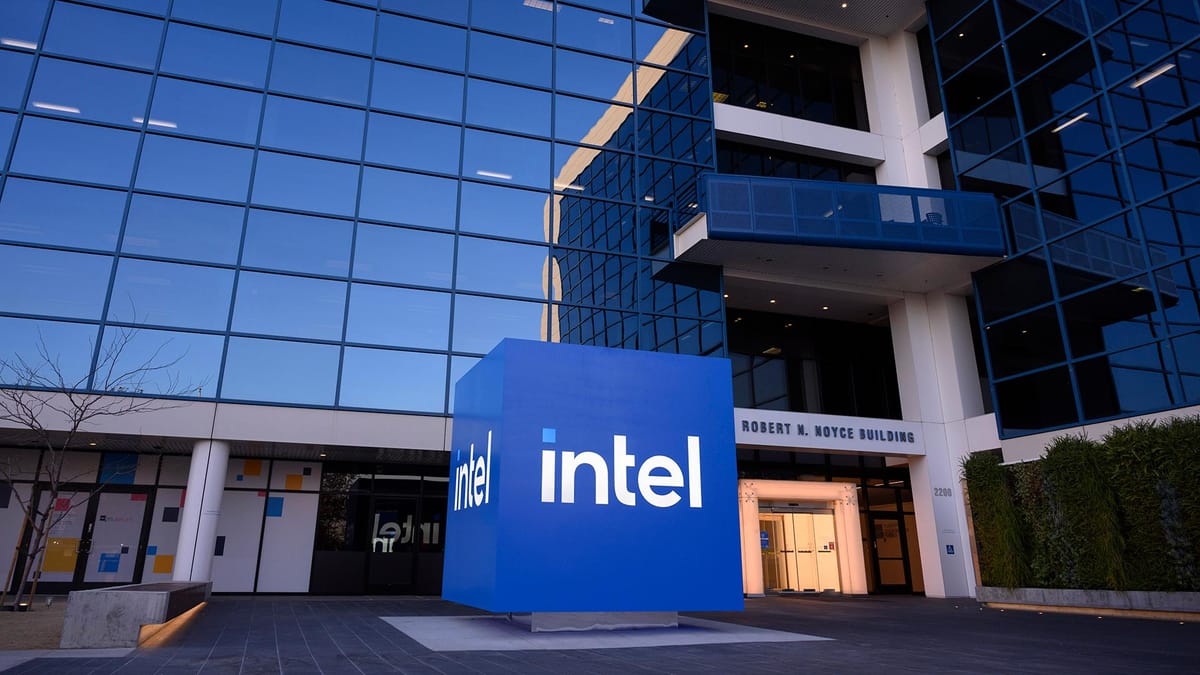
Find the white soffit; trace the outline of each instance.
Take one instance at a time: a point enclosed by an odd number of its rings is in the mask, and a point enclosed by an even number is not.
[[[868,36],[886,36],[921,24],[925,13],[924,0],[823,0],[710,0],[710,10],[716,13],[852,44],[856,44]]]

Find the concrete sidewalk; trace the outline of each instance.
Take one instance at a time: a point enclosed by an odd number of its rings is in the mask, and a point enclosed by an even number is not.
[[[1194,672],[1200,660],[1200,624],[986,609],[971,601],[938,600],[915,597],[874,596],[866,598],[789,597],[750,599],[744,613],[702,613],[696,618],[828,639],[622,648],[590,648],[575,641],[572,649],[481,651],[432,651],[380,617],[480,616],[484,613],[433,598],[216,597],[188,627],[155,648],[143,648],[116,659],[57,652],[54,658],[35,658],[13,668],[13,673],[376,673],[665,673],[930,672],[1159,673]]]

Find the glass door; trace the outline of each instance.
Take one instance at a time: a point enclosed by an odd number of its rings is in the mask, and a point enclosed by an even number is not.
[[[133,583],[143,557],[143,528],[149,493],[147,489],[131,492],[104,492],[93,497],[89,520],[85,528],[85,540],[80,552],[86,554],[82,583],[90,585],[116,585]]]
[[[840,573],[837,557],[833,514],[826,512],[802,512],[760,514],[764,587],[767,592],[840,592]]]
[[[775,514],[762,514],[760,518],[760,542],[762,549],[762,556],[764,588],[767,592],[777,592],[781,590],[790,590],[787,584],[787,573],[782,554],[784,535],[783,516]]]
[[[901,516],[895,514],[887,515],[871,513],[869,517],[874,555],[874,571],[876,578],[876,591],[883,593],[907,593],[912,591],[909,579],[902,528]]]

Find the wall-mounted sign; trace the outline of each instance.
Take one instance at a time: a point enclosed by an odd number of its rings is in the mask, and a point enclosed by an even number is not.
[[[801,449],[867,452],[875,454],[925,455],[925,448],[921,423],[898,420],[738,408],[734,410],[737,445]]]
[[[497,612],[734,610],[743,608],[730,366],[727,360],[506,339],[461,379],[456,388],[443,592],[446,599]]]

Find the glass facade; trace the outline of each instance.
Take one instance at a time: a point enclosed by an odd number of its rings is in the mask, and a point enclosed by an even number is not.
[[[1008,223],[1009,259],[976,274],[975,283],[986,353],[1003,436],[1009,436],[1200,403],[1200,143],[1200,7],[1191,0],[1116,1],[1112,0],[991,0],[983,3],[930,2],[930,16],[958,186],[967,190],[987,190],[1001,196]]]
[[[250,0],[99,1],[24,0],[0,3],[0,280],[0,354],[34,355],[41,340],[64,365],[83,373],[118,328],[135,328],[140,353],[175,361],[194,398],[446,415],[451,404],[450,383],[505,336],[706,355],[725,354],[720,271],[671,262],[671,232],[697,211],[696,178],[715,164],[706,35],[643,15],[641,2]]]

